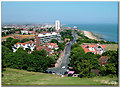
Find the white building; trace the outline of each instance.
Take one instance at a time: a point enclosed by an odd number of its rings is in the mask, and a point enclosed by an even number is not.
[[[23,33],[28,34],[28,31],[26,30],[21,30],[21,33],[23,34],[25,34]]]
[[[55,24],[55,28],[58,32],[60,29],[60,21],[58,20],[56,20]]]
[[[55,39],[59,41],[60,43],[61,39],[60,40],[61,36],[59,33],[53,32],[51,33],[39,34],[38,33],[38,37],[40,37],[40,41],[41,43],[39,44],[47,43],[51,41],[53,39]]]
[[[31,51],[35,51],[34,50],[36,46],[35,42],[33,42],[32,40],[27,42],[21,43],[19,42],[15,44],[13,48],[12,48],[14,53],[15,52],[16,52],[19,47],[22,47],[24,51],[26,48],[30,48]]]

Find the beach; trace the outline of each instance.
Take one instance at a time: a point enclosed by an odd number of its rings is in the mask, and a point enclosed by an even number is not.
[[[82,30],[85,36],[89,38],[89,39],[93,39],[98,40],[98,38],[93,35],[92,32],[86,31],[84,31]]]

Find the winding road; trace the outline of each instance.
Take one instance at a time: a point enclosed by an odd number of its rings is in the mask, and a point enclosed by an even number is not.
[[[74,37],[73,41],[70,42],[72,43],[67,44],[66,47],[64,54],[64,55],[61,60],[61,65],[60,63],[59,67],[50,68],[46,71],[50,72],[50,71],[54,72],[59,75],[63,75],[66,71],[67,72],[68,69],[67,68],[69,63],[70,57],[69,59],[70,54],[71,46],[76,43],[76,36],[75,38],[76,33],[74,33],[74,35],[72,31],[72,35]],[[65,66],[65,68],[64,69],[61,67]]]

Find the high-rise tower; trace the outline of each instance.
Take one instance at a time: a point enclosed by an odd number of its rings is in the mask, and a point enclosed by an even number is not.
[[[60,29],[60,22],[61,21],[57,20],[56,19],[55,26],[56,31],[59,31]]]

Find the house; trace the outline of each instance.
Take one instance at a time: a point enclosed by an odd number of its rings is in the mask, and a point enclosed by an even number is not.
[[[105,45],[99,45],[101,44],[93,45],[88,45],[82,44],[84,45],[81,45],[85,52],[85,53],[89,52],[93,52],[91,53],[102,55],[103,52],[105,52]]]
[[[111,57],[105,56],[101,56],[98,61],[99,61],[101,66],[102,64],[103,66],[107,64],[107,60]]]
[[[52,49],[55,48],[57,50],[58,49],[58,45],[55,43],[46,43],[42,46],[37,47],[37,49],[38,51],[43,50],[43,49],[47,51],[48,56],[50,56],[56,52]]]
[[[28,31],[28,33],[33,34],[35,34],[35,31]]]
[[[21,42],[16,43],[12,49],[13,49],[13,52],[16,52],[19,47],[22,47],[24,51],[26,48],[30,48],[31,51],[34,51],[34,49],[36,46],[35,42],[34,42],[31,40],[23,43],[19,43]]]
[[[21,30],[22,36],[24,34],[28,34],[28,31],[26,30]]]
[[[57,43],[45,43],[46,47],[47,45],[49,49],[50,47],[51,49],[55,48],[57,51],[58,47]]]
[[[19,31],[15,31],[15,34],[19,34],[21,32]]]
[[[68,41],[69,43],[70,39],[69,38],[65,38],[65,42]]]

